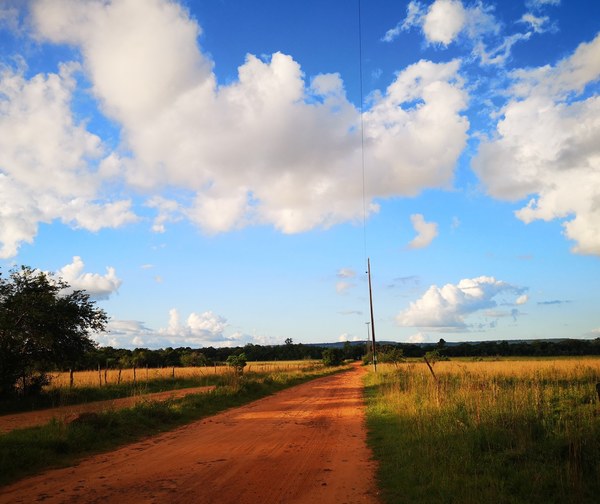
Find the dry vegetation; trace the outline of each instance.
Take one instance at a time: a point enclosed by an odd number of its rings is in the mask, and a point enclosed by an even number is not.
[[[370,438],[381,464],[380,476],[388,501],[429,502],[593,502],[600,490],[600,408],[595,386],[600,379],[600,358],[470,362],[466,361],[439,362],[434,365],[435,379],[423,362],[406,363],[396,367],[381,365],[377,375],[371,373],[368,380]]]
[[[223,376],[231,373],[231,369],[227,365],[219,366],[193,367],[138,368],[135,371],[135,382],[145,382],[175,378],[182,379],[199,379],[211,376]],[[73,373],[73,387],[96,387],[100,385],[134,383],[134,368],[127,369],[104,369],[89,371],[77,371]],[[249,362],[243,372],[251,375],[269,373],[299,371],[309,371],[320,365],[320,361],[308,360],[299,361],[265,362]],[[47,390],[70,388],[70,372],[58,372],[51,375],[51,382]]]

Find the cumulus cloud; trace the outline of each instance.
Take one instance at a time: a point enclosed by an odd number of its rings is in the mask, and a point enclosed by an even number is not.
[[[118,227],[137,220],[131,209],[131,200],[113,200],[105,196],[103,201],[97,201],[102,195],[104,177],[95,168],[103,163],[107,157],[100,138],[86,130],[84,125],[75,120],[69,106],[77,84],[74,74],[79,70],[76,64],[62,64],[58,74],[36,75],[28,79],[25,75],[25,68],[0,67],[0,199],[3,203],[0,207],[0,259],[15,256],[22,242],[31,243],[36,235],[39,223],[49,223],[57,219],[74,227],[95,231],[103,227]]]
[[[421,60],[399,73],[384,95],[376,95],[372,107],[364,115],[365,135],[368,145],[365,152],[366,163],[370,167],[366,177],[366,186],[369,193],[387,197],[397,195],[413,196],[426,187],[449,187],[456,162],[466,144],[469,121],[460,113],[467,106],[467,97],[459,71],[459,60],[439,64]]]
[[[201,29],[180,4],[164,0],[89,0],[40,0],[31,3],[31,28],[40,42],[70,45],[79,51],[82,63],[63,65],[59,73],[25,78],[22,71],[4,71],[0,83],[0,196],[5,204],[0,211],[0,256],[15,256],[20,243],[33,241],[39,223],[58,219],[75,227],[92,230],[121,226],[136,220],[130,199],[113,199],[105,184],[115,182],[126,192],[133,189],[147,196],[146,205],[157,213],[151,228],[160,234],[169,223],[186,218],[207,233],[217,233],[252,225],[270,225],[287,234],[363,218],[360,122],[360,111],[348,101],[340,75],[332,73],[306,78],[295,59],[279,52],[263,59],[249,54],[232,82],[218,86],[212,62],[196,43]],[[468,104],[457,61],[439,64],[422,60],[401,72],[385,92],[374,94],[364,120],[366,149],[370,168],[366,182],[367,214],[378,211],[374,198],[416,194],[429,187],[449,187],[456,161],[466,144],[469,123],[462,113]],[[73,72],[84,72],[101,112],[119,127],[121,144],[117,152],[110,152],[102,140],[75,119],[69,104],[79,85]]]
[[[600,138],[600,97],[596,95],[587,96],[584,92],[587,85],[600,79],[600,34],[590,42],[581,44],[572,55],[552,66],[515,71],[511,74],[514,84],[493,136],[483,141],[472,165],[490,195],[501,199],[517,201],[529,196],[528,203],[515,213],[518,218],[527,224],[536,220],[563,220],[564,235],[575,242],[573,253],[600,255]]]
[[[498,304],[494,298],[502,294],[522,294],[524,289],[491,277],[482,276],[471,279],[463,279],[457,284],[447,284],[442,287],[432,285],[419,300],[410,303],[409,307],[398,315],[396,319],[401,326],[425,327],[435,330],[451,329],[456,330],[468,330],[468,325],[465,319],[469,316],[483,310],[489,310],[495,308]]]
[[[116,276],[115,268],[111,267],[106,267],[106,274],[102,275],[97,273],[84,273],[85,264],[79,256],[74,256],[72,262],[58,270],[56,274],[70,285],[72,290],[84,290],[89,294],[92,299],[102,300],[107,299],[118,290],[123,281]]]
[[[462,30],[466,23],[467,13],[460,0],[436,0],[429,8],[423,20],[423,31],[428,41],[445,45],[450,44]]]
[[[428,246],[438,234],[438,225],[434,222],[426,222],[422,214],[413,214],[410,218],[417,235],[409,244],[408,246],[413,249],[420,248],[424,248]]]
[[[509,57],[515,43],[529,39],[534,33],[542,33],[556,29],[547,16],[539,16],[527,12],[520,20],[530,31],[501,35],[503,25],[494,17],[494,7],[479,1],[466,6],[459,0],[436,0],[427,7],[424,3],[413,0],[408,5],[406,18],[391,29],[386,32],[382,40],[386,42],[392,42],[403,32],[414,27],[421,30],[426,42],[444,48],[454,43],[461,43],[470,50],[474,58],[484,65],[503,65]]]
[[[418,332],[408,337],[408,343],[417,344],[423,343],[430,342],[430,338],[427,334],[420,332]]]
[[[436,0],[427,8],[420,2],[414,0],[408,3],[406,18],[391,29],[386,32],[382,40],[386,42],[391,42],[399,36],[402,31],[406,31],[413,27],[419,27],[429,43],[438,43],[446,46],[453,42],[458,35],[466,27],[468,20],[468,12],[463,6],[461,0]]]
[[[142,347],[157,348],[189,346],[198,348],[207,346],[220,347],[226,347],[243,346],[248,343],[267,345],[282,343],[271,336],[250,334],[238,330],[230,333],[226,330],[231,326],[225,318],[211,311],[206,311],[201,313],[191,312],[186,319],[182,320],[178,310],[174,308],[169,311],[168,326],[156,330],[149,328],[143,322],[131,320],[109,320],[107,333],[93,336],[102,345],[108,345],[121,348],[129,348]]]
[[[180,315],[178,310],[174,308],[169,311],[169,321],[167,327],[159,329],[158,334],[167,340],[179,346],[185,345],[196,346],[205,346],[209,345],[226,346],[235,346],[236,341],[239,341],[242,337],[242,333],[236,332],[232,335],[226,335],[225,331],[229,326],[227,319],[209,310],[201,313],[191,312],[185,321],[181,321]]]

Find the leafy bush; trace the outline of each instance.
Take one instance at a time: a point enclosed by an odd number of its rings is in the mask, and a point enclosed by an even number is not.
[[[336,348],[329,348],[324,350],[322,354],[322,358],[324,366],[339,366],[343,364],[344,360],[344,353],[342,349]]]

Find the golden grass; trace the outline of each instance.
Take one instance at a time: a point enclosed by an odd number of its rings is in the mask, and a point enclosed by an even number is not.
[[[414,361],[398,365],[383,364],[367,377],[369,422],[372,434],[371,441],[382,461],[380,473],[389,502],[396,502],[401,494],[408,502],[593,502],[600,491],[600,408],[596,386],[600,379],[600,358],[587,357],[564,359],[483,361],[441,361],[434,364],[435,379],[423,361]],[[406,497],[407,488],[414,491],[411,497]]]
[[[200,378],[208,376],[225,375],[232,372],[231,367],[223,366],[189,367],[139,368],[135,369],[135,382],[141,382],[173,378]],[[77,371],[73,373],[73,387],[94,387],[108,384],[127,383],[134,383],[134,372],[132,368],[119,370],[115,369],[104,369],[89,371]],[[312,360],[295,361],[249,362],[243,372],[251,374],[297,371],[308,371],[320,365],[320,361]],[[70,372],[58,372],[51,374],[51,382],[47,389],[70,388]]]

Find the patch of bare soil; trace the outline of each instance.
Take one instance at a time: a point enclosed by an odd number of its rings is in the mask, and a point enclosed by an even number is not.
[[[16,429],[43,425],[49,422],[54,418],[62,421],[69,422],[77,418],[79,415],[87,413],[95,413],[103,411],[130,407],[142,401],[164,401],[170,399],[182,397],[189,394],[193,394],[204,393],[214,389],[214,386],[202,386],[141,395],[103,401],[98,401],[70,406],[66,406],[0,416],[0,433],[4,433]]]
[[[378,502],[374,476],[375,464],[366,443],[361,377],[365,370],[356,366],[350,371],[319,379],[288,389],[266,398],[122,448],[112,452],[90,457],[74,467],[49,471],[0,489],[0,503],[166,503],[249,504],[288,503],[349,504]]]

